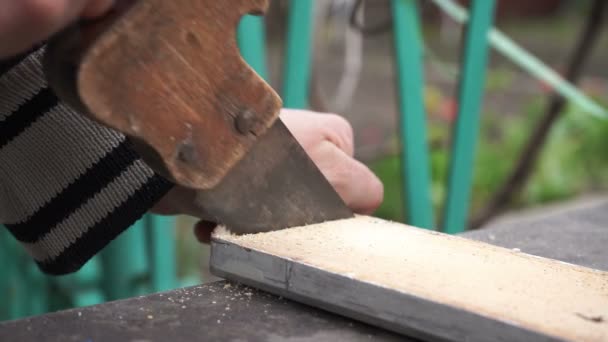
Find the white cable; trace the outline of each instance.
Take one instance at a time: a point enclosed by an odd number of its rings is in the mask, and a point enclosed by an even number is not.
[[[347,20],[346,25],[344,55],[344,71],[333,102],[336,111],[341,112],[346,110],[351,103],[359,83],[363,60],[363,37],[361,32],[353,28]],[[364,6],[361,6],[360,10],[356,13],[357,21],[363,23],[365,19]],[[348,13],[352,11],[357,1],[351,0]]]
[[[344,56],[343,69],[341,73],[339,82],[335,92],[331,92],[331,110],[339,113],[346,111],[351,103],[360,80],[360,76],[363,62],[363,36],[359,31],[350,27],[350,14],[355,6],[356,0],[317,0],[315,3],[315,17],[318,23],[325,23],[324,19],[331,15],[334,26],[340,27],[344,27]],[[323,52],[329,47],[319,44],[317,51],[317,59],[323,61],[326,57]],[[358,20],[363,21],[365,17],[362,10],[358,15]]]

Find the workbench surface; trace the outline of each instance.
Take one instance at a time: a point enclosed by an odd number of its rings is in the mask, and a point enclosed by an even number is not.
[[[388,332],[242,286],[221,281],[205,285],[61,312],[4,323],[0,323],[0,341],[135,341],[286,341],[404,341],[401,337]],[[510,248],[517,248],[524,252],[556,259],[602,270],[608,270],[608,207],[608,201],[599,201],[587,206],[523,220],[501,222],[488,229],[462,234],[467,237]]]

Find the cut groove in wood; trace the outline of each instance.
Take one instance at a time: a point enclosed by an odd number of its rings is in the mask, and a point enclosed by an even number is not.
[[[232,279],[347,316],[420,338],[477,341],[535,340],[550,341],[608,341],[608,273],[479,242],[368,217],[350,219],[260,234],[237,236],[224,232],[215,233],[213,238],[211,268],[217,275]]]

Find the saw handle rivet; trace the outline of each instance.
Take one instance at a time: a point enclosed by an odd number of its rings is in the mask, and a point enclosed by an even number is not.
[[[192,32],[187,32],[185,36],[187,43],[197,48],[203,47],[199,40],[196,34]]]
[[[187,140],[182,142],[178,147],[177,152],[177,160],[183,163],[190,164],[194,164],[198,160],[196,150],[194,146],[191,141]]]
[[[253,128],[255,123],[255,115],[252,111],[246,110],[240,113],[235,119],[235,125],[238,132],[244,135],[247,134],[252,133]]]

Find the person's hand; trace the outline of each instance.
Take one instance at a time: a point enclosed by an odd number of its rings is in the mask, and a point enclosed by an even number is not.
[[[363,164],[354,158],[354,140],[352,128],[348,121],[342,117],[334,114],[317,113],[303,110],[283,110],[280,117],[287,127],[347,205],[354,211],[361,214],[372,214],[382,202],[383,196],[383,186],[379,179]]]
[[[345,119],[337,115],[316,113],[308,111],[294,110],[283,110],[280,116],[282,120],[310,157],[347,205],[355,212],[361,214],[372,214],[381,203],[383,198],[383,185],[379,180],[365,165],[354,159],[354,145],[352,128]],[[212,222],[206,221],[204,217],[200,217],[200,208],[197,208],[194,200],[195,196],[193,191],[179,186],[171,190],[155,207],[154,212],[167,215],[182,214],[197,216],[202,219],[195,227],[195,234],[198,240],[205,243],[209,241],[210,235],[216,224]]]
[[[6,58],[26,51],[33,46],[45,40],[78,18],[93,18],[104,14],[113,4],[114,0],[0,0],[0,58]]]

